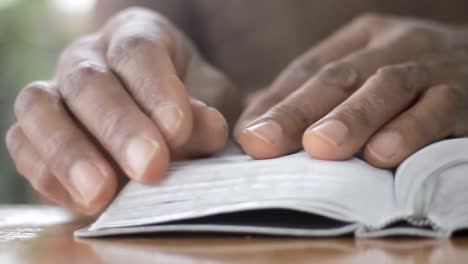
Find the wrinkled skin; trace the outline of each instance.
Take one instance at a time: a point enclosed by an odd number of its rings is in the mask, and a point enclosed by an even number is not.
[[[26,177],[34,188],[51,200],[84,214],[96,214],[109,203],[123,182],[130,179],[144,183],[154,183],[163,178],[171,160],[197,157],[215,153],[223,147],[228,137],[228,124],[234,120],[237,111],[242,113],[234,129],[234,136],[245,152],[255,158],[275,158],[303,148],[314,158],[334,160],[346,159],[362,151],[363,158],[377,167],[392,168],[417,150],[435,141],[448,137],[468,136],[468,30],[462,27],[423,20],[372,14],[359,16],[318,44],[308,48],[305,53],[292,61],[271,84],[247,97],[245,107],[240,108],[238,102],[243,92],[222,71],[207,63],[190,39],[168,19],[157,12],[139,8],[125,9],[111,18],[96,32],[78,39],[63,52],[53,80],[30,83],[17,97],[15,109],[17,121],[6,136],[7,145],[20,173]]]
[[[468,33],[463,29],[425,21],[375,15],[366,15],[358,18],[318,45],[312,48],[286,68],[271,86],[253,96],[241,117],[236,129],[236,137],[246,152],[256,158],[273,158],[289,153],[303,147],[311,156],[319,159],[336,160],[347,159],[363,149],[364,159],[377,167],[392,168],[422,147],[446,137],[460,137],[468,135],[468,49]]]
[[[18,121],[10,130],[7,136],[7,144],[20,173],[25,176],[37,190],[52,200],[83,213],[93,214],[103,208],[114,196],[120,181],[124,181],[126,177],[144,183],[156,182],[165,175],[170,159],[189,158],[213,153],[224,147],[228,134],[227,121],[220,111],[189,95],[189,90],[217,88],[210,93],[211,101],[219,102],[219,109],[232,102],[233,85],[226,77],[204,61],[186,38],[165,18],[154,12],[138,8],[124,11],[113,18],[98,32],[78,40],[65,50],[61,57],[54,80],[32,83],[22,90],[16,100],[15,111]]]

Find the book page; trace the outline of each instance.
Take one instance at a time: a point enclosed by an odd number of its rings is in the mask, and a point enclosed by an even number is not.
[[[464,163],[460,163],[449,167],[443,171],[438,176],[438,180],[431,200],[428,206],[427,214],[429,218],[443,228],[450,230],[454,230],[462,228],[468,228],[468,158]]]
[[[457,139],[445,140],[431,145],[417,152],[403,163],[397,171],[395,182],[395,188],[397,203],[407,211],[416,216],[429,218],[440,226],[447,228],[458,226],[460,222],[468,223],[468,138]]]
[[[377,169],[358,159],[338,162],[315,160],[304,152],[297,153],[279,158],[266,160],[255,160],[230,148],[216,157],[197,160],[173,162],[167,176],[161,183],[147,186],[131,182],[125,187],[108,208],[90,228],[92,230],[109,227],[119,227],[165,223],[171,221],[246,210],[275,208],[296,210],[313,213],[343,221],[371,224],[378,222],[381,218],[394,210],[393,183],[393,176],[391,172]]]

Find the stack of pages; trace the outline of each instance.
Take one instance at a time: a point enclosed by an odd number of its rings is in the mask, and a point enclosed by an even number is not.
[[[158,184],[146,186],[133,182],[129,182],[102,215],[88,228],[76,231],[75,235],[79,237],[96,237],[114,235],[160,234],[177,233],[226,233],[295,236],[332,236],[352,234],[358,237],[372,237],[394,235],[410,235],[434,237],[448,237],[455,231],[468,228],[468,138],[441,141],[419,151],[402,163],[396,171],[378,169],[357,158],[345,161],[332,161],[314,160],[303,151],[279,158],[266,160],[253,160],[231,146],[215,157],[197,160],[174,162],[165,180]]]

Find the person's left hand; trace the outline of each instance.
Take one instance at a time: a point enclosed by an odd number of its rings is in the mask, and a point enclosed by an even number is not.
[[[377,167],[390,168],[397,166],[406,158],[421,148],[442,138],[468,136],[468,30],[427,21],[372,15],[363,15],[291,63],[269,87],[256,93],[250,100],[235,129],[235,137],[246,153],[255,158],[273,158],[296,151],[302,147],[314,158],[331,160],[347,159],[362,150],[364,159]]]

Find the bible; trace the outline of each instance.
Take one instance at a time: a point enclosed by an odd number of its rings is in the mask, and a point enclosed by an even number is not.
[[[395,170],[378,169],[357,158],[344,161],[327,161],[314,159],[302,151],[278,158],[263,160],[254,160],[237,150],[233,144],[219,154],[209,158],[173,162],[165,179],[155,185],[144,185],[134,182],[129,182],[96,221],[88,227],[75,232],[76,237],[97,237],[121,235],[157,234],[165,235],[174,233],[267,235],[284,236],[336,236],[350,234],[360,237],[375,237],[401,235],[432,237],[449,237],[456,231],[468,228],[468,138],[444,140],[425,147],[408,158]]]

